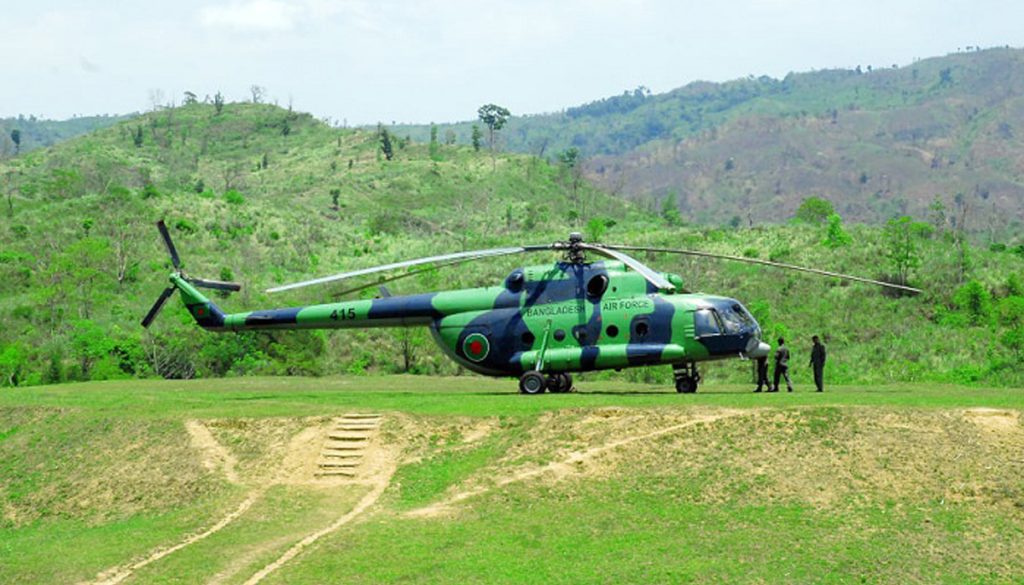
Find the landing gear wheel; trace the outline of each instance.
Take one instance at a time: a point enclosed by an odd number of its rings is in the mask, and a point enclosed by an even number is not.
[[[567,393],[572,391],[572,376],[566,373],[558,373],[552,375],[547,378],[547,388],[549,392],[556,393]]]
[[[688,376],[680,377],[675,380],[675,386],[678,393],[695,393],[698,385],[696,380]]]
[[[531,395],[540,394],[544,392],[547,386],[547,380],[543,374],[534,370],[523,373],[520,379],[519,388],[521,393]]]

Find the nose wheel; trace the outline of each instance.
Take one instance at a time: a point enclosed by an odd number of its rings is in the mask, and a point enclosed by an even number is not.
[[[678,393],[696,393],[701,378],[695,364],[689,364],[674,370],[675,386]]]

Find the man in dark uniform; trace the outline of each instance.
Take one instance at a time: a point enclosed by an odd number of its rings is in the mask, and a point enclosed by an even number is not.
[[[816,335],[812,337],[813,343],[810,360],[810,365],[813,369],[815,384],[818,392],[823,392],[823,372],[826,359],[826,348],[820,341],[819,337]]]
[[[778,340],[778,346],[775,353],[774,380],[773,388],[769,392],[779,392],[779,387],[780,377],[785,377],[788,392],[792,392],[793,389],[788,371],[788,363],[790,356],[789,350],[784,343],[784,339],[780,337]]]
[[[753,391],[757,393],[762,392],[762,387],[770,391],[771,389],[771,385],[768,378],[768,369],[767,356],[761,356],[756,359],[757,388]]]

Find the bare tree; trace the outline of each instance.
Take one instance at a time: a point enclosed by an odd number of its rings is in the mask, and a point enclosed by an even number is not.
[[[262,102],[266,95],[266,88],[255,84],[250,87],[252,103],[257,104],[262,103]]]

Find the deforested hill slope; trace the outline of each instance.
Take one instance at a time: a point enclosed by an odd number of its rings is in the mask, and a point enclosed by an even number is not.
[[[973,230],[1020,231],[1024,221],[1024,134],[1020,121],[1024,112],[1024,49],[1003,48],[952,54],[900,67],[841,69],[789,74],[785,78],[755,77],[723,83],[697,82],[663,94],[652,95],[642,89],[571,108],[557,114],[513,118],[501,133],[508,149],[549,154],[577,147],[588,160],[588,176],[610,191],[632,198],[677,198],[684,215],[696,222],[721,224],[738,215],[743,221],[786,220],[804,197],[814,194],[832,199],[841,215],[855,221],[876,222],[904,212],[922,215],[937,195],[949,202],[959,194],[974,208]],[[453,126],[459,139],[468,141],[470,122]],[[395,129],[425,139],[425,128]]]
[[[527,156],[479,153],[468,147],[414,145],[390,136],[392,159],[388,160],[377,132],[331,128],[310,116],[262,104],[227,104],[219,113],[214,105],[198,104],[157,111],[55,146],[0,162],[3,192],[0,220],[0,344],[19,344],[13,363],[23,362],[20,378],[34,380],[94,377],[97,364],[111,368],[104,375],[192,375],[200,344],[173,345],[197,338],[193,329],[175,317],[180,303],[170,305],[150,338],[137,324],[162,287],[170,266],[153,223],[166,218],[190,275],[242,280],[247,288],[224,304],[233,308],[328,299],[330,291],[322,289],[273,301],[260,292],[271,285],[358,267],[526,238],[539,243],[565,237],[570,207],[584,220],[590,216],[613,217],[625,223],[635,214],[630,205],[582,184],[571,195],[557,168]],[[418,277],[422,286],[457,288],[485,283],[475,270]],[[280,346],[282,371],[310,371],[308,360],[327,361],[318,351],[303,358]],[[229,369],[242,354],[260,362],[269,356],[235,346],[231,337],[229,356],[211,357]],[[85,341],[94,332],[95,357],[74,358],[73,339]],[[280,342],[324,344],[322,334],[295,334]],[[144,344],[153,342],[168,353],[161,357],[147,356]]]
[[[148,331],[138,323],[165,286],[171,267],[153,223],[164,217],[190,276],[243,282],[242,293],[214,299],[228,312],[325,302],[338,297],[344,286],[318,287],[272,297],[261,292],[269,286],[371,266],[461,250],[553,242],[580,228],[590,240],[698,249],[883,278],[892,273],[893,235],[869,226],[850,226],[848,244],[825,245],[825,225],[811,224],[741,229],[701,229],[679,226],[678,216],[661,217],[604,193],[537,157],[477,152],[468,146],[410,143],[389,133],[391,161],[378,131],[333,129],[309,116],[262,104],[227,104],[219,114],[214,105],[197,104],[152,113],[0,164],[4,187],[0,223],[0,386],[131,377],[179,378],[263,374],[462,373],[433,344],[426,330],[267,332],[219,335],[200,332],[176,298]],[[1019,385],[1022,380],[1022,247],[956,248],[949,226],[905,223],[914,262],[909,281],[927,292],[919,297],[887,298],[873,287],[706,260],[650,255],[640,258],[656,269],[681,274],[688,289],[736,297],[751,307],[770,339],[780,335],[806,341],[813,334],[824,334],[836,359],[830,373],[841,382],[942,381]],[[511,257],[419,274],[390,285],[397,295],[496,284],[514,267],[556,260],[553,254]],[[748,379],[748,364],[731,361],[705,367],[707,381]],[[670,379],[670,368],[593,374],[587,378]],[[372,298],[376,287],[358,293]],[[801,383],[810,372],[797,370]]]

